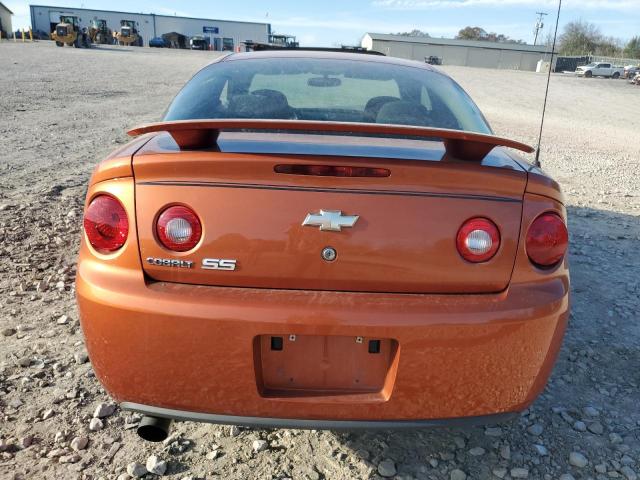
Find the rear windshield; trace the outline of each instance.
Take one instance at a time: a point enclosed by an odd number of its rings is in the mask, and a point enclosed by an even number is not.
[[[309,58],[275,58],[271,57],[217,62],[203,69],[190,80],[172,102],[165,116],[165,121],[212,118],[281,119],[399,124],[463,130],[481,133],[491,133],[490,128],[477,107],[461,87],[445,75],[422,68],[381,63],[365,60]]]

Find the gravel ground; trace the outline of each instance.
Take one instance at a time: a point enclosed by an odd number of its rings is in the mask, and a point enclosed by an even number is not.
[[[137,417],[116,408],[94,377],[83,344],[74,301],[73,284],[84,194],[91,170],[99,159],[126,140],[126,127],[157,119],[182,84],[213,57],[210,52],[167,51],[115,48],[83,50],[55,48],[51,43],[15,44],[0,42],[0,392],[0,479],[127,479],[137,475],[156,478],[149,470],[173,479],[193,478],[332,479],[393,477],[405,479],[525,478],[536,479],[636,479],[640,469],[640,328],[638,323],[640,284],[640,224],[640,145],[640,90],[621,81],[553,76],[541,159],[544,167],[564,185],[570,215],[573,312],[566,339],[551,380],[542,396],[512,424],[470,430],[346,433],[282,430],[255,430],[196,424],[178,424],[170,441],[158,445],[141,442],[133,432]],[[498,134],[535,144],[544,88],[544,76],[532,73],[447,67],[447,71],[463,85],[480,105]]]

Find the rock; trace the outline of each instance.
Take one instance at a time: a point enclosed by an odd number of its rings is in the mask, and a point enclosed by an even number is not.
[[[159,459],[159,457],[155,455],[151,455],[147,460],[146,465],[146,469],[151,473],[161,476],[166,472],[167,467],[167,463],[164,461]]]
[[[104,418],[110,416],[114,413],[116,408],[115,404],[101,403],[96,407],[93,416],[95,418]]]
[[[82,351],[74,353],[74,359],[75,363],[80,365],[81,364],[87,363],[89,359],[88,355],[85,351]]]
[[[213,460],[217,458],[220,454],[219,450],[214,450],[206,454],[206,458],[209,460]]]
[[[387,459],[382,461],[378,465],[377,470],[380,475],[385,478],[389,477],[393,477],[396,473],[396,468],[394,462],[391,460]]]
[[[594,422],[590,424],[589,424],[587,428],[592,433],[597,435],[601,435],[604,433],[604,429],[603,425],[599,422]]]
[[[0,438],[0,452],[5,452],[9,447],[10,446],[7,440],[3,438]]]
[[[597,465],[594,468],[597,473],[603,474],[607,473],[607,468],[606,464],[602,463]]]
[[[136,478],[140,478],[147,474],[147,470],[144,465],[141,464],[136,462],[132,462],[127,465],[127,473],[132,477]]]
[[[484,448],[480,447],[474,447],[469,450],[469,453],[473,456],[480,456],[484,455],[485,451]]]
[[[24,449],[25,449],[32,445],[34,440],[34,436],[32,435],[25,435],[27,436],[22,437],[18,440],[18,444],[19,448]]]
[[[524,479],[528,478],[529,474],[529,470],[525,468],[519,467],[515,467],[517,468],[512,468],[510,471],[510,476],[514,479]]]
[[[579,468],[583,468],[588,465],[588,461],[587,459],[582,453],[578,452],[571,452],[569,456],[569,462],[570,464]]]
[[[98,418],[92,418],[89,424],[89,430],[92,431],[98,431],[103,429],[104,428],[104,424],[102,420]]]
[[[17,397],[15,397],[8,402],[8,406],[12,408],[17,409],[23,405],[23,402]]]
[[[586,416],[593,417],[597,417],[599,414],[597,410],[594,407],[590,406],[586,406],[588,407],[584,407],[583,412]]]
[[[485,429],[485,435],[492,437],[497,437],[502,436],[503,433],[501,427],[489,427]]]
[[[542,445],[538,444],[534,444],[533,447],[537,454],[541,456],[546,456],[548,455],[548,451],[546,447]]]
[[[459,469],[455,469],[451,471],[450,476],[450,480],[466,480],[467,476],[467,474],[463,471]]]
[[[358,449],[355,453],[358,458],[365,460],[369,459],[370,455],[370,452],[365,449]]]
[[[1,334],[6,337],[12,336],[13,335],[17,333],[17,330],[13,328],[9,327],[7,328],[2,329]]]
[[[69,319],[69,318],[67,315],[63,315],[59,317],[56,322],[59,325],[65,325],[68,323]]]
[[[540,424],[534,424],[527,428],[528,433],[534,436],[539,436],[542,434],[543,430],[543,426]]]
[[[611,443],[616,444],[622,443],[623,441],[622,437],[619,434],[615,433],[610,433],[609,435],[609,439]]]
[[[53,409],[48,409],[43,412],[42,417],[43,420],[46,420],[54,416],[55,413]]]
[[[59,457],[59,463],[63,464],[67,464],[71,463],[71,464],[79,462],[81,459],[80,455],[76,454],[78,453],[72,453],[74,454],[64,455]]]
[[[229,436],[232,437],[237,437],[239,434],[240,436],[241,431],[240,427],[236,425],[231,425],[229,428]]]
[[[55,458],[60,457],[68,453],[68,450],[67,450],[63,448],[57,448],[49,451],[46,455],[47,458]]]
[[[450,461],[455,459],[455,455],[453,452],[447,451],[441,451],[439,454],[441,459],[444,461]]]
[[[30,357],[26,356],[19,358],[17,362],[19,366],[25,368],[30,366],[32,362],[32,360]]]
[[[619,470],[621,474],[625,477],[626,480],[637,480],[638,476],[637,475],[633,469],[627,465],[625,465]]]
[[[261,439],[253,441],[252,446],[253,451],[256,453],[260,452],[267,449],[269,446],[268,442],[264,440]]]
[[[70,443],[71,448],[77,452],[78,451],[83,450],[87,447],[88,443],[88,437],[84,436],[80,436],[82,437],[74,437]]]
[[[503,459],[508,460],[512,459],[511,458],[511,454],[510,447],[509,445],[504,445],[500,447],[500,455]]]
[[[573,425],[573,429],[580,432],[585,432],[587,429],[587,427],[585,423],[581,421],[576,421]]]
[[[494,468],[492,472],[495,477],[502,479],[507,475],[507,469],[502,467],[498,468]]]
[[[466,442],[464,438],[457,436],[453,439],[457,448],[460,449],[464,448],[466,444]]]
[[[575,480],[575,479],[572,474],[566,473],[564,474],[562,474],[559,478],[559,480]]]

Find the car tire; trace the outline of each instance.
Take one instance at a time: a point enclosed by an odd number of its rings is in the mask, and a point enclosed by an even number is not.
[[[614,72],[612,76],[613,79],[619,79],[620,77],[620,73],[618,72]]]
[[[593,75],[594,74],[590,71],[586,71],[584,75],[585,78],[591,78]]]
[[[56,41],[55,43],[57,47],[63,47],[64,43],[62,42]]]

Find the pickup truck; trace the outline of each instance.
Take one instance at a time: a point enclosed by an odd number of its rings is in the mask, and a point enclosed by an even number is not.
[[[578,76],[582,76],[588,78],[598,76],[612,78],[616,79],[621,77],[624,72],[624,68],[612,66],[610,63],[598,63],[594,62],[587,65],[578,67],[574,73]]]

